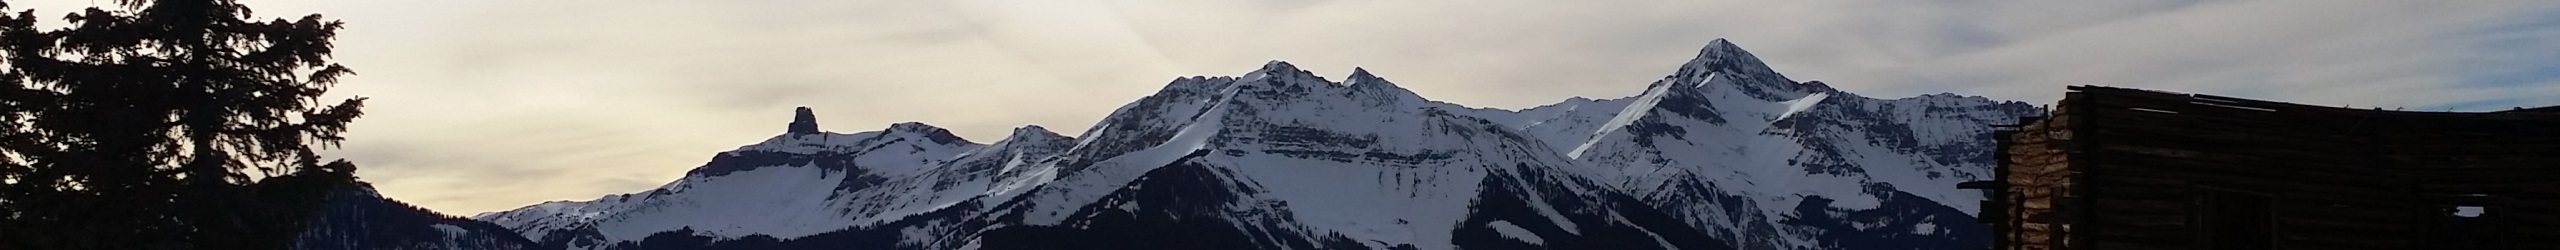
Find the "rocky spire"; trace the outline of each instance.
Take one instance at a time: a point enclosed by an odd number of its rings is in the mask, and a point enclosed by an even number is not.
[[[804,106],[796,108],[794,120],[789,124],[787,133],[792,134],[814,134],[820,132],[811,109]]]

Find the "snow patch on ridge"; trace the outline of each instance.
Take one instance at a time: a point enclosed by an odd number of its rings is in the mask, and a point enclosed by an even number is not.
[[[1495,220],[1487,225],[1502,235],[1513,239],[1517,239],[1527,243],[1539,245],[1545,245],[1544,240],[1531,232],[1506,221]]]
[[[1829,93],[1814,93],[1804,97],[1784,102],[1788,108],[1773,120],[1782,120],[1794,115],[1805,111],[1829,96]]]
[[[1614,118],[1600,125],[1600,129],[1589,134],[1584,141],[1566,154],[1568,158],[1579,159],[1583,158],[1584,153],[1590,150],[1595,143],[1601,141],[1605,136],[1632,124],[1658,105],[1676,84],[1662,83],[1657,84],[1620,110]],[[1716,79],[1721,77],[1721,73],[1711,73],[1706,79]]]

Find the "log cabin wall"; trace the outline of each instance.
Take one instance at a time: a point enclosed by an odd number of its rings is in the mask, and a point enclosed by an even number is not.
[[[2064,234],[2059,210],[2061,197],[2069,193],[2068,157],[2063,147],[2068,145],[2067,124],[2025,121],[2016,129],[1996,132],[1994,139],[2000,141],[1994,155],[2001,164],[1995,168],[1999,191],[1985,197],[1997,197],[1983,207],[1985,214],[1981,217],[1994,224],[1996,248],[2008,250],[2033,250],[2060,249]],[[2070,115],[2066,112],[2054,112],[2056,119],[2044,119],[2041,121],[2054,121]]]
[[[1983,217],[1993,228],[1999,249],[2560,249],[2560,112],[2452,113],[2349,109],[2119,88],[2074,86],[2049,117],[2025,122],[1997,134],[1999,165]]]

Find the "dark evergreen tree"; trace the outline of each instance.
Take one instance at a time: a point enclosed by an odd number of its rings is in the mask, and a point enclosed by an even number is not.
[[[107,8],[91,8],[63,17],[70,25],[43,30],[33,9],[0,16],[0,59],[9,65],[0,75],[0,131],[0,249],[272,249],[284,247],[310,200],[282,195],[323,193],[287,187],[321,188],[334,185],[277,185],[273,188],[250,188],[250,184],[282,174],[351,179],[352,163],[320,164],[314,147],[336,145],[348,123],[360,115],[361,97],[328,104],[320,98],[339,78],[353,72],[330,61],[332,37],[343,24],[314,14],[293,20],[253,21],[249,7],[230,0],[122,0]]]

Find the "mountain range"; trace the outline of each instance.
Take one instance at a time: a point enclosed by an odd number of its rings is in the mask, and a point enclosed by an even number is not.
[[[783,134],[713,155],[707,163],[658,188],[582,201],[554,201],[472,217],[516,232],[540,248],[577,249],[1971,249],[1989,247],[1988,231],[1972,217],[1981,194],[1955,189],[1955,183],[1989,178],[1992,163],[1990,126],[2043,112],[2029,104],[1950,94],[1884,99],[1843,92],[1824,83],[1791,81],[1736,45],[1719,39],[1635,96],[1605,99],[1573,98],[1549,105],[1515,110],[1473,107],[1427,99],[1361,68],[1334,81],[1278,60],[1238,76],[1178,77],[1153,94],[1130,102],[1073,137],[1035,125],[1016,128],[1008,137],[983,144],[924,123],[896,123],[875,131],[840,133],[821,130],[808,108],[800,109]]]

